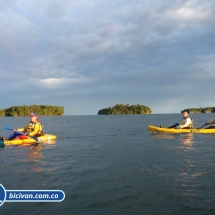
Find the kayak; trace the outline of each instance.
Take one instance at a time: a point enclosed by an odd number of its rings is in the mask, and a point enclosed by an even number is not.
[[[0,140],[0,145],[18,145],[27,144],[36,143],[36,140],[29,137],[30,138],[25,139],[21,139],[7,140],[3,141],[5,140]],[[57,137],[51,134],[45,134],[39,137],[36,138],[38,138],[40,142],[45,142],[47,141],[56,139]]]
[[[153,126],[149,125],[148,128],[152,133],[156,132],[158,133],[162,132],[163,133],[204,133],[202,134],[211,133],[215,133],[215,128],[205,129],[207,128],[200,128],[184,129],[168,128],[162,127],[162,128],[155,126]]]

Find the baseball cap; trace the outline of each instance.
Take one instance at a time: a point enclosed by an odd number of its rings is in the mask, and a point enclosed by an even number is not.
[[[32,113],[31,112],[30,117],[35,116],[37,116],[36,113]]]

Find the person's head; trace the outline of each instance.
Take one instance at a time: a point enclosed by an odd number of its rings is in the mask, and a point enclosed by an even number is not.
[[[184,118],[188,117],[188,111],[186,110],[185,109],[182,113]]]
[[[37,113],[31,113],[30,116],[31,121],[34,122],[38,122],[39,120],[36,114]]]

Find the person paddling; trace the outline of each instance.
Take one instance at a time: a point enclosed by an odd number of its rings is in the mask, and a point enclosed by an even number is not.
[[[215,119],[212,119],[212,120],[204,124],[206,125],[210,125],[215,124]],[[215,128],[215,126],[209,126],[211,127],[206,127],[206,129],[210,129]]]
[[[189,111],[185,110],[183,112],[182,110],[183,118],[181,124],[177,125],[176,129],[177,128],[182,128],[189,129],[193,128],[193,122],[192,118],[189,117],[188,112]]]
[[[30,116],[30,122],[23,128],[13,129],[14,133],[13,133],[7,138],[8,140],[19,139],[26,139],[30,137],[28,136],[33,136],[38,137],[43,135],[42,126],[43,125],[39,122],[38,115],[37,117],[36,113],[31,113]],[[26,134],[21,134],[17,131],[23,132]]]
[[[181,124],[177,123],[174,124],[174,125],[167,127],[170,128],[175,128],[179,129],[181,128],[185,129],[189,129],[193,128],[193,122],[192,118],[190,118],[187,110],[184,110],[182,111],[183,117]],[[164,126],[160,125],[161,128]]]

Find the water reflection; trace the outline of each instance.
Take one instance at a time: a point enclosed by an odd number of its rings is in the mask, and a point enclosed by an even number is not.
[[[181,157],[182,155],[181,163],[181,170],[179,173],[178,180],[180,185],[179,186],[179,191],[181,196],[186,197],[192,196],[192,197],[196,196],[196,188],[200,185],[198,181],[200,180],[198,179],[203,173],[201,169],[199,169],[198,160],[195,156],[195,151],[196,147],[194,147],[195,144],[194,137],[197,134],[189,133],[180,137],[180,140],[182,144],[178,149],[181,149]]]
[[[151,133],[148,135],[150,140],[154,140],[165,139],[172,139],[170,140],[177,139],[175,138],[179,135],[175,134],[161,133]]]
[[[159,140],[163,139],[174,140],[179,140],[182,144],[183,145],[188,145],[190,146],[194,144],[194,135],[193,133],[177,134],[160,133],[151,133],[153,134],[149,134],[149,139],[152,140]]]
[[[44,148],[47,144],[52,145],[56,143],[56,142],[57,141],[53,140],[46,143],[41,143],[33,145],[28,145],[28,147],[26,151],[24,152],[25,158],[21,160],[23,161],[21,162],[28,163],[33,162],[39,164],[41,159],[42,157],[43,159],[43,154]],[[31,170],[34,172],[43,172],[43,169],[39,166],[35,165],[37,166],[34,166]]]
[[[194,143],[194,134],[193,133],[190,133],[182,135],[179,139],[183,145],[193,145]]]
[[[35,162],[39,162],[39,161],[43,156],[44,145],[42,144],[37,144],[39,145],[31,146],[30,145],[28,152],[27,150],[25,154],[27,159],[26,161],[28,162],[31,161]]]

